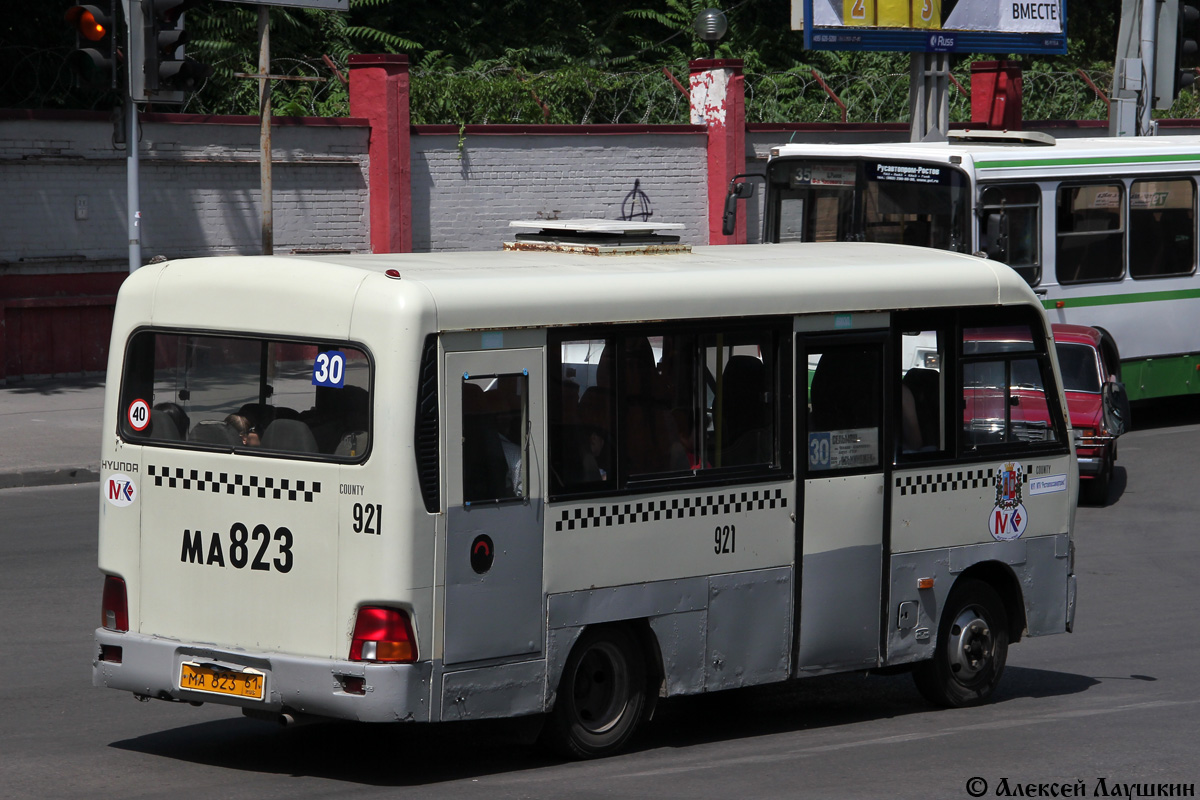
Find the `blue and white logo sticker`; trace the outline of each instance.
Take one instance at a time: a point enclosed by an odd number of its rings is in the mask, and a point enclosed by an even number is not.
[[[137,493],[135,485],[130,477],[121,473],[114,473],[108,477],[102,488],[108,502],[115,507],[126,507],[132,504],[136,499]]]
[[[311,385],[337,388],[343,388],[345,375],[345,351],[335,350],[319,353],[314,361]]]

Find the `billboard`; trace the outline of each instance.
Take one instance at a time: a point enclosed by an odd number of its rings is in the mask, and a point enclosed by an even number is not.
[[[277,6],[320,9],[338,11],[348,11],[349,0],[223,0],[227,2],[236,2],[242,4]]]
[[[803,30],[806,49],[942,52],[1063,54],[1067,51],[1066,0],[792,0],[792,29]]]

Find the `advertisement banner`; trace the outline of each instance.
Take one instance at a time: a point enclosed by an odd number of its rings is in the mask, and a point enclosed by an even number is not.
[[[1066,0],[792,0],[792,28],[805,31],[805,47],[820,49],[921,51],[932,52],[987,52],[1066,53]]]

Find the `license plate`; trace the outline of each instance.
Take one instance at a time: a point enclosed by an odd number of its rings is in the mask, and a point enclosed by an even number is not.
[[[264,696],[264,674],[254,670],[237,670],[189,662],[185,662],[181,664],[179,685],[181,689],[256,700],[262,700]]]

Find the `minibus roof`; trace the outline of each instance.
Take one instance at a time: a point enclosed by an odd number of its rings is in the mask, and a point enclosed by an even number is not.
[[[869,243],[698,246],[689,253],[653,255],[591,255],[551,252],[444,252],[429,254],[222,257],[176,260],[141,268],[123,286],[124,326],[154,325],[276,332],[342,338],[348,335],[349,320],[368,297],[371,306],[414,313],[436,309],[436,327],[443,331],[677,319],[848,312],[977,305],[1038,304],[1035,294],[1012,269],[987,259],[932,249]],[[399,279],[384,274],[393,269]]]

